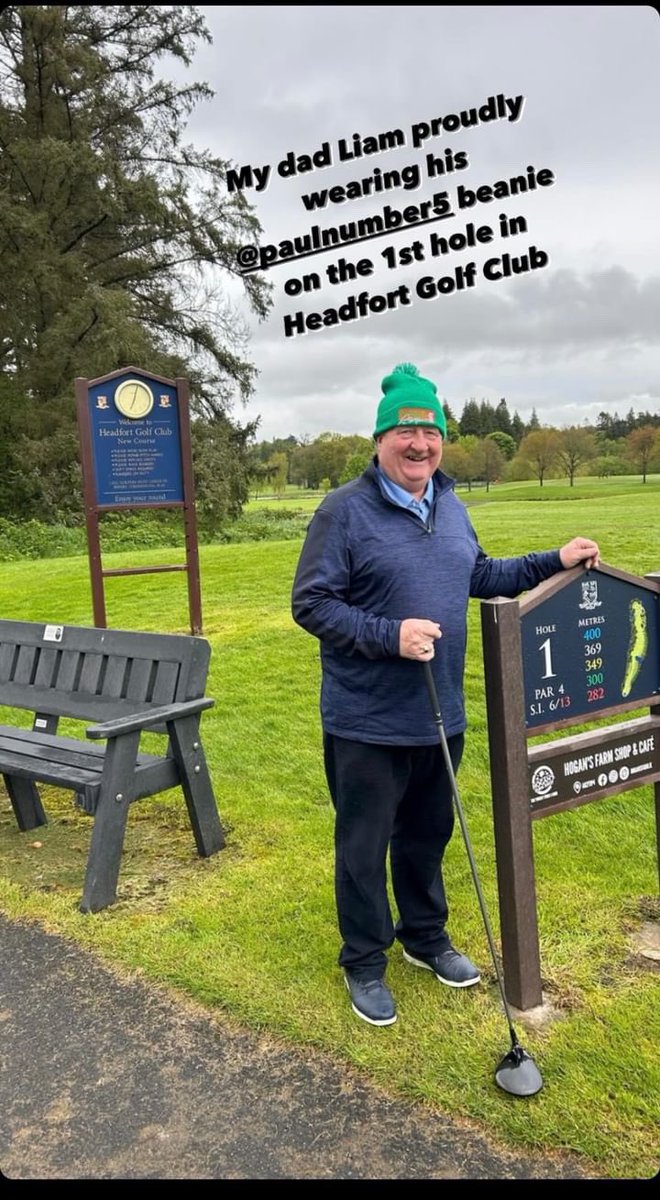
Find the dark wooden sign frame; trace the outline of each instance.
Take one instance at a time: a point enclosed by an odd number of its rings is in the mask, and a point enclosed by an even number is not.
[[[194,636],[202,633],[201,593],[194,481],[192,462],[188,380],[181,378],[171,380],[136,367],[128,366],[95,379],[75,378],[75,392],[80,442],[85,514],[95,627],[107,628],[107,620],[103,581],[105,577],[164,572],[186,572],[187,576],[190,629]],[[90,389],[107,385],[108,391],[123,378],[135,377],[149,385],[165,387],[175,390],[180,458],[181,499],[163,501],[99,503],[99,483],[95,466],[94,435],[90,413]],[[104,568],[102,564],[99,515],[105,512],[126,509],[159,508],[182,509],[185,540],[185,563],[119,568]]]
[[[534,820],[639,786],[654,783],[657,848],[660,865],[660,698],[657,690],[585,715],[585,710],[528,729],[521,630],[523,618],[582,576],[605,576],[652,592],[660,610],[660,574],[637,577],[602,564],[588,573],[582,566],[553,576],[519,600],[499,598],[481,603],[481,613],[495,843],[505,991],[510,1002],[523,1012],[542,1003],[541,976],[532,828]],[[620,714],[650,705],[650,715],[530,747],[527,741],[538,734]],[[536,771],[545,773],[555,791],[533,795],[532,781]]]

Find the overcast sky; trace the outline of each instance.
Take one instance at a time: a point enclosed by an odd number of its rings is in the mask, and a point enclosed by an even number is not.
[[[248,355],[259,371],[254,400],[234,410],[238,420],[261,416],[258,440],[333,431],[371,436],[382,377],[401,361],[414,362],[459,417],[466,399],[507,400],[510,413],[560,426],[596,421],[599,411],[657,410],[660,403],[660,169],[658,123],[660,111],[660,17],[651,6],[351,6],[201,6],[214,44],[197,51],[190,74],[214,88],[216,98],[195,110],[188,128],[189,139],[243,168],[271,168],[265,189],[243,188],[262,224],[260,248],[396,210],[414,207],[428,220],[295,261],[279,261],[265,273],[274,286],[274,308],[265,323],[249,317]],[[286,337],[285,319],[339,311],[364,292],[369,298],[395,295],[394,308]],[[523,175],[537,184],[527,192],[468,203],[476,190]],[[354,197],[308,212],[302,196],[351,184]],[[491,231],[490,241],[440,253],[440,239],[466,233],[469,225]],[[368,264],[362,277],[332,283],[340,262]],[[395,182],[398,170],[402,183],[364,196],[364,179]],[[434,197],[444,191],[451,215],[435,220]],[[277,169],[292,151],[300,169],[288,176]],[[427,155],[452,169],[430,178]],[[500,220],[517,221],[518,232],[502,237]],[[518,264],[518,272],[496,279],[506,268],[505,253]],[[293,291],[307,275],[312,289],[293,296]],[[304,157],[316,155],[320,165],[306,172]],[[477,121],[466,128],[460,118],[475,109]],[[416,246],[407,265],[400,251]]]

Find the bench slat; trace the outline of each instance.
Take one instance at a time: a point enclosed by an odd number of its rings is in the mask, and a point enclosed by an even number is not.
[[[83,768],[75,765],[56,762],[51,759],[43,759],[24,751],[16,752],[4,747],[0,752],[0,773],[31,778],[38,782],[46,783],[72,790],[81,790],[81,786],[91,784],[97,787],[100,779],[100,770]]]
[[[139,709],[147,706],[148,688],[152,673],[153,661],[137,657],[130,660],[130,669],[126,694],[127,699],[137,702],[135,706]]]
[[[79,651],[73,650],[62,649],[60,653],[59,668],[56,677],[52,685],[62,692],[72,692],[77,678],[81,660],[81,655]]]
[[[176,697],[179,672],[179,664],[174,662],[162,661],[157,664],[156,677],[150,702],[157,706],[165,705],[173,702]]]
[[[35,685],[42,686],[51,687],[58,663],[58,656],[59,652],[55,647],[43,646],[38,652],[38,659],[34,681]]]
[[[153,707],[162,707],[147,701],[138,704],[135,700],[119,699],[107,696],[72,693],[65,697],[55,690],[18,685],[11,691],[0,683],[0,705],[16,708],[48,715],[54,715],[87,722],[102,722],[125,716],[131,716],[137,711],[148,710]]]
[[[20,645],[14,676],[15,681],[21,683],[31,683],[33,680],[34,669],[37,656],[38,648],[34,646]]]
[[[77,691],[94,695],[97,693],[104,657],[102,654],[88,652],[84,654],[79,684]]]
[[[27,731],[14,731],[11,727],[4,726],[0,728],[0,771],[2,771],[5,754],[25,754],[36,759],[68,764],[74,769],[102,771],[103,763],[103,747],[96,748],[90,743],[92,753],[85,752],[88,743],[73,739]]]
[[[128,660],[125,656],[117,656],[108,660],[107,662],[103,684],[103,694],[120,699],[123,693],[127,674]]]
[[[99,743],[84,743],[74,738],[67,738],[1,726],[0,731],[0,774],[17,774],[73,790],[81,790],[81,784],[98,788],[104,764],[105,746]],[[139,785],[138,792],[145,786],[148,772],[150,786],[158,777],[163,779],[162,787],[174,786],[178,781],[178,773],[172,760],[140,752],[137,757],[136,777]]]
[[[17,648],[15,644],[4,643],[0,648],[0,682],[6,682],[10,677],[13,663],[17,652]]]

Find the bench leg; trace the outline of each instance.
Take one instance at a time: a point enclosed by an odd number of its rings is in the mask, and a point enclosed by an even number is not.
[[[199,733],[200,715],[192,715],[167,724],[173,755],[178,766],[183,790],[199,856],[208,857],[225,846],[225,839],[218,812],[214,794]]]
[[[116,899],[116,891],[133,780],[140,735],[139,731],[108,740],[99,796],[92,833],[82,899],[79,907],[81,912],[95,912],[114,903]]]
[[[47,824],[47,818],[36,786],[31,780],[18,776],[4,774],[3,779],[20,831],[26,831]]]

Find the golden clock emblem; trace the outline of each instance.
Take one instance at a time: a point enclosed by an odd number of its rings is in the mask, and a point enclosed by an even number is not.
[[[145,417],[152,410],[154,403],[154,396],[148,385],[141,380],[129,379],[120,384],[116,390],[114,397],[115,404],[120,413],[127,418],[138,419]]]

